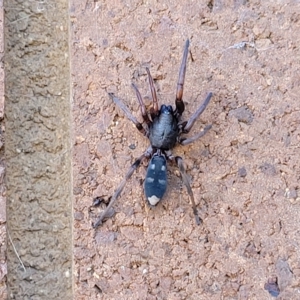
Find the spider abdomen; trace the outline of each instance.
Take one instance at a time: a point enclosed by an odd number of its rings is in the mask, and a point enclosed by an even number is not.
[[[151,159],[149,163],[145,180],[144,185],[144,189],[147,201],[150,206],[155,206],[162,198],[166,191],[167,185],[167,177],[166,160],[165,156],[161,155],[154,155]]]

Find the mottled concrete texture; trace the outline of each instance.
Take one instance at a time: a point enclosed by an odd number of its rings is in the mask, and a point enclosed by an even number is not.
[[[60,0],[53,3],[46,1],[24,1],[10,0],[4,2],[5,12],[5,124],[6,131],[5,148],[7,203],[8,269],[7,280],[9,299],[72,299],[72,282],[71,185],[70,134],[70,97],[68,41],[69,24],[68,17],[68,1]]]

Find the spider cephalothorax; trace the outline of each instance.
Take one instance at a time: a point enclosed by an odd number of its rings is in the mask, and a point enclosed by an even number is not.
[[[136,169],[145,158],[150,158],[145,180],[144,185],[146,200],[150,206],[154,206],[161,200],[165,193],[167,186],[167,160],[175,162],[179,168],[182,179],[186,187],[192,203],[193,212],[198,225],[200,221],[197,211],[192,190],[184,167],[182,158],[178,156],[174,157],[171,151],[177,143],[184,145],[190,144],[204,135],[211,127],[211,125],[206,126],[203,131],[190,138],[181,137],[181,135],[189,132],[197,119],[205,109],[213,94],[209,93],[204,101],[198,109],[197,109],[187,122],[182,122],[180,119],[184,109],[184,103],[182,98],[189,44],[189,39],[186,42],[178,79],[175,106],[175,111],[172,106],[162,105],[159,110],[158,102],[153,80],[148,68],[146,68],[148,76],[153,102],[153,106],[148,114],[147,110],[138,89],[133,83],[133,87],[136,93],[143,119],[146,126],[144,127],[131,113],[121,100],[116,97],[111,92],[109,95],[117,106],[121,109],[128,119],[132,121],[140,132],[148,138],[150,142],[150,146],[133,164],[130,168],[125,177],[111,198],[110,203],[94,225],[95,228],[102,223],[103,219],[108,217],[110,209],[115,201],[122,191],[127,181]]]

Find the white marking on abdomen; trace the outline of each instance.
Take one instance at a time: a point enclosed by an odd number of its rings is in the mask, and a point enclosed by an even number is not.
[[[155,180],[153,179],[155,178],[150,177],[146,178],[146,181],[150,183],[151,183]]]
[[[166,180],[159,179],[158,181],[161,185],[165,185],[166,184]]]
[[[156,197],[154,194],[153,196],[149,197],[148,198],[149,203],[154,206],[162,199]]]

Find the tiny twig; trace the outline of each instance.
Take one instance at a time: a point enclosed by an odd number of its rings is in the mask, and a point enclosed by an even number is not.
[[[7,229],[7,234],[11,243],[15,253],[18,259],[22,266],[24,271],[26,272],[26,269],[16,249],[10,235],[8,230]]]
[[[251,42],[244,41],[237,43],[231,46],[230,46],[224,50],[233,49],[243,49],[247,46],[254,48],[257,51],[264,51],[269,49],[273,47],[273,45],[269,47],[265,48],[257,48],[255,42]]]
[[[25,19],[27,19],[31,17],[32,16],[34,15],[32,14],[28,14],[30,15],[25,16],[10,22],[10,24],[16,23]]]
[[[247,45],[256,49],[254,42],[250,42],[242,41],[244,42],[237,43],[227,48],[228,49],[241,49],[243,48]]]

